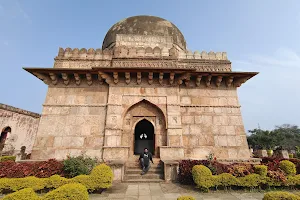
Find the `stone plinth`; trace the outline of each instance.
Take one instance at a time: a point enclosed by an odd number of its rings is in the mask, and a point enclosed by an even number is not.
[[[275,152],[274,150],[274,154],[277,158],[278,157],[286,159],[289,159],[289,155],[287,150],[276,150]]]
[[[265,150],[258,150],[254,153],[259,157],[268,157],[267,151]]]
[[[168,182],[177,181],[178,175],[179,166],[179,162],[178,161],[170,160],[163,160],[164,166],[164,178],[166,182]]]
[[[113,181],[123,181],[124,173],[124,167],[125,161],[121,160],[110,160],[106,162],[107,165],[111,167],[112,170],[114,175],[113,177]]]

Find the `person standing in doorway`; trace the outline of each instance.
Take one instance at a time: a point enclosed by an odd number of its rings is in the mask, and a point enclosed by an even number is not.
[[[141,154],[139,159],[140,161],[141,166],[143,171],[142,171],[141,175],[143,175],[148,172],[148,171],[150,168],[150,161],[154,164],[152,159],[152,155],[149,151],[148,153],[148,149],[146,148],[145,148],[143,153]]]

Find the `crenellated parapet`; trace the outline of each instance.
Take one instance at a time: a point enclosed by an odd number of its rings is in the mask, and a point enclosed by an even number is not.
[[[59,48],[59,51],[57,57],[54,59],[58,60],[62,59],[73,60],[111,60],[113,55],[113,51],[112,50],[104,49],[106,50],[99,49],[95,49],[91,48],[89,49],[81,48],[80,50],[77,48],[72,49],[70,48],[62,49],[64,48]]]
[[[186,52],[178,49],[175,47],[169,48],[171,49],[157,47],[151,48],[153,47],[134,47],[118,46],[112,49],[95,49],[91,48],[87,50],[87,49],[83,48],[79,50],[77,47],[73,49],[69,48],[63,49],[64,48],[59,48],[58,56],[54,59],[59,60],[111,60],[114,58],[157,58],[162,59],[160,58],[187,60],[227,60],[227,52],[215,52],[209,51],[211,52],[201,51],[203,52],[195,51],[196,52],[188,51]]]

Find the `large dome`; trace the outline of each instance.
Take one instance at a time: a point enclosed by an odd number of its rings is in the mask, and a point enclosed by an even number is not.
[[[119,34],[137,35],[158,36],[167,36],[172,37],[173,44],[177,45],[179,47],[183,50],[186,50],[186,42],[183,35],[180,31],[175,25],[168,21],[164,19],[158,17],[152,16],[133,16],[120,21],[112,26],[107,33],[103,42],[102,49],[104,49],[110,46],[116,42],[116,35]]]

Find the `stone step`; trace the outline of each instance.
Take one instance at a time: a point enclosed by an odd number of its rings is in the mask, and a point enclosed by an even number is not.
[[[128,163],[127,161],[126,166],[127,167],[140,167],[140,163],[136,163],[130,162]],[[156,163],[152,164],[151,162],[151,167],[161,167],[164,166],[160,163]]]
[[[130,180],[134,179],[132,180],[139,179],[162,179],[163,177],[163,175],[161,174],[151,174],[145,173],[147,174],[141,175],[140,173],[138,174],[126,174],[124,177],[125,180]]]
[[[143,171],[139,168],[140,169],[133,168],[135,169],[129,168],[131,169],[127,169],[125,170],[125,174],[139,174]],[[147,173],[150,174],[163,174],[163,173],[162,169],[152,168],[151,167]]]
[[[162,179],[132,179],[128,180],[124,180],[123,182],[128,183],[155,183],[164,182],[164,180]]]

